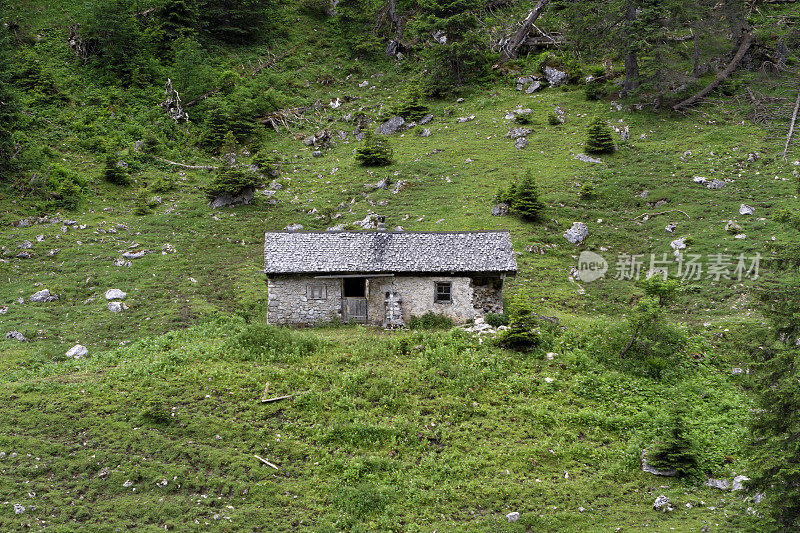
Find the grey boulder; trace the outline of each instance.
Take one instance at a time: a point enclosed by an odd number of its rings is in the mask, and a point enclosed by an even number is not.
[[[572,226],[564,232],[563,236],[570,242],[574,244],[580,244],[587,238],[588,234],[588,226],[581,222],[574,222]]]
[[[49,289],[43,289],[33,294],[29,298],[31,302],[50,302],[58,300],[58,296],[50,293]]]
[[[108,300],[125,300],[127,293],[119,289],[110,289],[105,292],[105,298]]]
[[[397,132],[402,130],[406,124],[405,120],[399,116],[392,116],[389,120],[378,126],[375,132],[379,134],[386,135],[390,135]]]
[[[65,355],[70,358],[78,359],[88,354],[88,349],[84,346],[79,344],[75,344],[71,349],[67,351]]]
[[[225,207],[233,207],[243,205],[248,205],[252,203],[254,197],[255,191],[254,187],[246,187],[237,194],[233,195],[226,193],[217,197],[208,204],[208,206],[214,209]]]

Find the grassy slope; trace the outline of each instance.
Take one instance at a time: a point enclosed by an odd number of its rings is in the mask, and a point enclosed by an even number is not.
[[[468,335],[387,333],[351,328],[292,333],[245,326],[241,320],[223,320],[119,348],[85,361],[49,365],[1,384],[7,400],[0,421],[8,432],[0,438],[0,450],[19,455],[2,459],[0,489],[12,501],[37,507],[20,517],[7,508],[0,516],[4,530],[27,524],[68,531],[79,524],[178,530],[390,530],[423,531],[465,529],[480,531],[564,530],[659,529],[696,530],[705,525],[729,527],[727,517],[741,514],[743,502],[727,494],[641,473],[637,466],[641,445],[650,441],[664,422],[664,406],[681,397],[692,401],[693,439],[701,444],[713,464],[736,448],[750,404],[725,376],[707,363],[687,365],[680,375],[658,382],[599,363],[586,354],[584,332],[571,331],[552,362],[539,353],[524,356],[482,346]],[[671,515],[652,512],[652,500],[663,492],[681,507]],[[265,405],[258,401],[265,382],[270,382],[270,395],[302,393],[294,399]],[[154,422],[142,414],[156,402],[170,423]],[[510,510],[522,513],[521,521],[509,526],[504,517]],[[277,472],[256,461],[254,453],[280,465]]]
[[[38,511],[21,519],[41,518],[69,530],[72,519],[120,526],[209,523],[222,510],[235,520],[229,528],[275,521],[285,530],[300,524],[381,527],[404,522],[429,530],[468,525],[491,530],[509,509],[519,510],[530,527],[598,529],[652,525],[685,529],[722,522],[725,496],[645,476],[632,467],[639,449],[653,438],[657,427],[646,420],[666,399],[684,395],[697,403],[695,432],[717,476],[726,473],[721,457],[735,455],[733,469],[743,467],[738,447],[747,401],[728,374],[731,366],[748,361],[735,347],[763,329],[761,318],[750,310],[747,285],[699,280],[670,310],[696,336],[701,368],[672,375],[662,384],[648,380],[638,370],[597,363],[585,341],[560,347],[564,359],[549,362],[471,347],[469,359],[448,350],[398,355],[393,338],[352,329],[313,332],[326,346],[301,358],[278,354],[252,362],[230,354],[224,335],[240,331],[239,322],[172,333],[106,354],[114,346],[243,310],[255,322],[262,320],[266,289],[260,269],[262,232],[297,221],[309,229],[358,220],[375,210],[408,230],[509,229],[519,253],[520,273],[510,292],[525,287],[540,313],[559,315],[573,334],[623,317],[639,290],[629,282],[610,279],[585,285],[585,296],[566,277],[580,250],[603,248],[613,270],[616,253],[663,253],[676,236],[692,235],[694,253],[767,253],[763,245],[781,230],[768,217],[778,208],[796,202],[791,170],[770,160],[746,163],[748,152],[776,153],[778,147],[754,127],[720,109],[684,118],[617,110],[608,102],[585,102],[581,91],[548,90],[530,97],[512,90],[510,80],[498,80],[466,95],[464,104],[433,103],[432,137],[423,140],[409,132],[391,137],[398,163],[386,169],[366,170],[354,165],[351,142],[341,142],[319,159],[293,137],[269,133],[269,142],[287,158],[275,207],[259,198],[254,206],[211,212],[200,190],[210,174],[153,165],[134,175],[140,181],[173,174],[179,185],[150,216],[132,216],[134,189],[111,186],[98,179],[103,158],[79,147],[84,131],[116,130],[132,143],[148,110],[135,106],[111,115],[65,66],[72,103],[36,110],[54,123],[32,122],[31,134],[50,144],[64,165],[90,178],[92,191],[77,212],[62,215],[88,227],[61,232],[59,224],[13,229],[9,223],[36,212],[29,202],[2,201],[0,244],[10,250],[0,268],[0,304],[11,307],[0,319],[0,333],[20,329],[33,343],[0,343],[7,405],[0,451],[20,453],[17,460],[0,465],[0,482],[10,502],[27,496],[27,480],[37,484]],[[302,131],[353,129],[336,118],[361,107],[374,114],[400,97],[407,70],[387,65],[381,77],[367,67],[347,82],[333,66],[299,68],[293,84],[311,101],[347,95],[358,98]],[[532,225],[488,215],[495,190],[532,168],[549,208],[545,224]],[[630,126],[632,141],[600,166],[572,159],[581,149],[585,125],[598,113]],[[518,105],[535,109],[537,121],[527,150],[514,150],[503,115]],[[180,422],[167,428],[147,426],[140,416],[148,400],[166,397]],[[280,391],[311,390],[311,399],[264,407],[256,401],[265,380],[281,384]],[[662,517],[649,510],[657,491],[683,502],[704,500],[711,506]],[[107,312],[102,294],[113,286],[127,291],[130,310],[120,316]],[[583,248],[570,245],[560,235],[575,219],[589,223],[590,236]],[[385,177],[408,180],[409,186],[397,194],[382,190],[365,196],[364,184]],[[16,305],[14,301],[46,286],[63,296],[58,303]],[[250,457],[267,445],[288,472],[266,472]],[[154,251],[127,268],[112,265],[121,251],[133,247]],[[692,175],[735,179],[726,189],[711,192],[691,182]],[[88,345],[95,358],[90,362],[64,361],[63,353],[76,342]],[[56,31],[44,45],[54,65],[67,57]],[[307,212],[342,203],[342,218],[326,223]],[[553,128],[544,119],[555,104],[567,111],[567,123]],[[638,223],[631,220],[642,212],[683,209],[691,218],[675,213]],[[167,155],[189,161],[207,161],[203,154],[175,146]],[[742,225],[748,239],[736,240],[722,229],[732,217]],[[19,242],[33,240],[35,259],[14,259]],[[581,184],[593,180],[600,199],[580,200]],[[338,74],[332,87],[314,83],[321,70]],[[523,251],[532,244],[554,244],[543,256]],[[741,202],[756,206],[756,217],[738,217]],[[2,515],[6,528],[21,523],[8,506]],[[180,477],[163,491],[153,484],[167,475]],[[302,47],[287,68],[304,67]],[[105,465],[112,471],[107,481],[92,477]],[[670,220],[680,224],[674,236],[662,230]],[[331,437],[341,425],[357,437]],[[646,202],[663,198],[671,203],[654,210]],[[475,114],[473,122],[456,125],[454,117]],[[177,254],[159,254],[167,241],[177,248]],[[120,486],[126,478],[136,482],[136,493]],[[547,386],[540,377],[550,371],[557,381]],[[322,26],[311,47],[326,42]],[[201,395],[200,382],[219,382]],[[375,89],[357,87],[366,78]],[[647,188],[647,200],[634,197]]]

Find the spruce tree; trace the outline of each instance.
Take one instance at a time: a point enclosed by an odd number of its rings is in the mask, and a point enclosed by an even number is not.
[[[648,462],[657,468],[671,468],[676,470],[678,476],[684,477],[695,474],[698,462],[693,446],[686,433],[685,418],[685,411],[677,408],[673,413],[668,432],[662,440],[648,454]]]
[[[611,129],[606,122],[597,116],[588,127],[587,136],[587,140],[584,149],[587,154],[598,154],[613,153],[616,149],[613,138]]]
[[[538,190],[532,173],[528,171],[514,192],[513,207],[514,211],[522,218],[529,221],[536,221],[540,219],[545,208],[545,206],[538,197]]]
[[[383,166],[390,165],[392,161],[393,152],[387,140],[381,136],[377,136],[370,131],[367,131],[365,136],[364,143],[361,147],[357,148],[355,158],[357,162],[364,166]]]
[[[130,180],[126,171],[126,170],[117,164],[118,160],[113,154],[108,154],[106,158],[103,174],[104,179],[110,183],[118,185],[125,185],[129,184]]]

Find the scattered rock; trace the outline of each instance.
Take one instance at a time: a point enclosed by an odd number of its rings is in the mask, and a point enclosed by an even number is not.
[[[330,232],[334,232],[343,231],[344,229],[344,225],[342,224],[338,224],[333,226],[326,229],[326,231]]]
[[[21,249],[31,249],[32,247],[32,242],[28,240],[26,240],[17,246]]]
[[[681,238],[674,240],[670,243],[671,248],[674,250],[678,250],[685,249],[687,246],[685,242],[686,237],[681,237]]]
[[[743,203],[742,205],[741,203],[739,210],[739,214],[744,215],[753,215],[755,210],[754,207],[748,205]]]
[[[36,241],[38,242],[42,242],[45,238],[46,237],[42,234],[36,236]]]
[[[365,88],[369,86],[369,84],[368,80],[365,80],[359,84],[360,89],[361,88]]]
[[[714,488],[721,490],[730,490],[731,486],[730,482],[726,479],[722,479],[708,478],[704,484],[704,485],[709,487]]]
[[[394,194],[398,194],[398,193],[406,188],[408,184],[407,180],[398,180],[394,185],[392,188],[391,192]]]
[[[759,160],[761,156],[759,152],[756,152],[748,154],[747,161],[750,162],[755,162]]]
[[[715,179],[708,181],[705,184],[706,188],[711,189],[721,189],[727,186],[727,182],[721,180]]]
[[[517,138],[514,145],[516,149],[521,150],[527,147],[529,143],[526,137],[521,137]]]
[[[59,298],[58,296],[50,293],[49,289],[43,289],[33,294],[29,298],[31,302],[50,302],[58,300]]]
[[[510,129],[507,135],[509,137],[512,139],[516,139],[521,137],[525,137],[530,134],[532,130],[527,128],[521,127],[515,127]]]
[[[518,521],[520,517],[520,513],[515,511],[513,512],[509,512],[506,516],[506,518],[508,522],[514,522]]]
[[[535,92],[541,88],[541,84],[538,80],[534,80],[525,90],[526,94],[531,94]]]
[[[76,344],[65,353],[66,357],[78,359],[88,354],[88,350],[84,345]]]
[[[734,220],[728,220],[724,228],[726,232],[735,233],[739,233],[742,229],[742,227]]]
[[[743,240],[741,239],[746,239],[746,234],[742,233],[741,234],[737,234],[733,237],[736,239]]]
[[[255,187],[247,187],[235,195],[227,194],[227,193],[220,195],[210,202],[207,205],[213,209],[216,209],[224,207],[233,207],[243,205],[248,205],[252,203],[255,192]]]
[[[491,208],[491,215],[496,216],[504,216],[508,214],[509,208],[508,204],[504,203],[500,203]]]
[[[568,241],[574,244],[580,244],[585,240],[588,235],[588,226],[581,222],[574,222],[571,228],[567,229],[563,235]]]
[[[582,153],[580,154],[575,154],[574,159],[589,163],[603,163],[602,159],[596,158]]]
[[[312,156],[315,157],[322,157],[322,152],[318,150],[316,150],[312,152]]]
[[[4,307],[0,307],[0,315],[5,315],[8,311],[8,306],[2,306]]]
[[[162,255],[172,254],[177,252],[176,248],[171,244],[169,243],[165,243],[162,247]]]
[[[419,121],[420,126],[421,125],[425,125],[429,123],[433,120],[434,116],[435,115],[429,114],[428,114]]]
[[[423,128],[420,132],[417,133],[417,136],[420,137],[429,137],[431,134],[431,130],[427,128]]]
[[[8,340],[15,340],[21,342],[27,341],[23,334],[15,330],[14,330],[7,333],[6,332],[5,339]]]
[[[118,302],[110,302],[106,305],[108,310],[114,313],[120,313],[124,310],[128,310],[128,306],[123,302]]]
[[[292,232],[302,230],[304,226],[302,224],[296,223],[291,223],[284,228],[284,230]]]
[[[665,227],[665,231],[670,233],[674,233],[675,229],[677,228],[677,224],[673,223],[671,223],[666,226]]]
[[[390,135],[398,131],[401,131],[406,126],[406,122],[402,117],[398,116],[392,116],[389,120],[378,126],[375,132],[379,134],[386,135]]]
[[[131,267],[132,265],[131,261],[127,261],[123,258],[119,258],[114,261],[114,265],[120,267]]]
[[[740,491],[745,489],[743,482],[749,481],[749,477],[743,475],[739,475],[733,478],[732,491]]]
[[[544,69],[544,74],[550,86],[555,87],[562,85],[567,79],[567,73],[554,68],[547,65]]]
[[[133,484],[133,482],[129,480],[127,480],[123,483],[123,487],[128,488],[132,486]]]
[[[658,511],[665,512],[670,512],[674,510],[674,507],[671,502],[667,497],[663,495],[659,495],[655,500],[653,505],[653,509]]]
[[[456,123],[465,123],[471,121],[475,119],[475,115],[468,115],[470,116],[463,117],[459,117],[456,119]]]
[[[119,289],[110,289],[105,292],[105,296],[106,300],[125,300],[127,293]]]
[[[13,509],[15,514],[21,514],[25,512],[26,508],[20,504],[16,503],[14,504],[13,505]]]
[[[312,135],[308,136],[303,139],[304,145],[312,147],[316,149],[329,149],[332,139],[330,131],[325,129],[319,131]]]
[[[140,250],[138,251],[127,251],[123,253],[122,252],[122,257],[126,259],[137,259],[145,256],[147,252],[145,251],[147,250]]]

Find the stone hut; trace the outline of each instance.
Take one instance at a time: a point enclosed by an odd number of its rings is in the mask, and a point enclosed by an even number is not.
[[[429,311],[448,316],[459,324],[488,312],[499,313],[503,312],[502,293],[505,277],[516,275],[517,265],[512,244],[507,231],[449,232],[423,232],[385,231],[380,225],[378,231],[298,232],[268,232],[265,236],[265,271],[268,281],[268,322],[273,324],[312,325],[334,320],[400,328],[413,316],[420,316]]]

